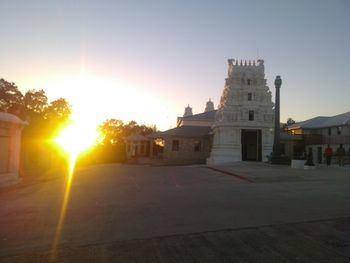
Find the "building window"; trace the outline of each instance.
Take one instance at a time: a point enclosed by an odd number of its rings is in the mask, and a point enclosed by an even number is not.
[[[249,78],[247,81],[247,85],[251,85],[251,80]]]
[[[328,128],[328,136],[331,136],[331,128]]]
[[[337,135],[341,135],[341,127],[337,127]]]
[[[172,151],[179,151],[179,140],[173,140],[172,143]]]
[[[252,93],[248,93],[248,101],[252,101]]]
[[[249,112],[249,121],[253,121],[254,119],[254,112],[255,111],[251,110]]]
[[[201,141],[197,140],[195,141],[194,142],[194,152],[200,152],[201,150]]]

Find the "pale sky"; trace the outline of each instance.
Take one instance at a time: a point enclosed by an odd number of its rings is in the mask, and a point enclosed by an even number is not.
[[[72,105],[77,118],[98,123],[108,118],[115,118],[127,121],[134,119],[139,123],[154,124],[164,130],[175,125],[177,116],[181,116],[188,103],[196,114],[202,112],[208,99],[212,99],[217,108],[227,72],[227,59],[264,59],[266,76],[270,89],[274,93],[273,81],[276,75],[281,75],[283,82],[281,90],[281,122],[290,117],[298,121],[321,115],[329,116],[350,111],[350,88],[349,84],[350,70],[350,1],[346,0],[288,0],[263,1],[259,0],[223,1],[186,0],[182,1],[112,1],[100,0],[96,1],[2,0],[0,4],[0,77],[17,84],[23,92],[29,89],[44,89],[51,100],[61,97],[67,98]]]

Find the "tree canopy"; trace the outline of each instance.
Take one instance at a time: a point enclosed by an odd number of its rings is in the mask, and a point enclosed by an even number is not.
[[[42,114],[45,110],[48,104],[48,99],[44,91],[45,90],[36,90],[32,89],[32,90],[27,91],[24,96],[24,100],[23,102],[26,109],[31,112],[39,114]]]
[[[11,113],[25,120],[29,120],[29,123],[48,120],[53,121],[66,121],[71,113],[71,107],[67,100],[63,98],[60,98],[53,101],[49,102],[44,90],[43,89],[37,90],[33,89],[28,91],[23,95],[14,82],[9,82],[3,79],[0,79],[0,111]]]
[[[23,94],[19,91],[17,86],[13,82],[9,82],[3,79],[0,79],[0,111],[2,111],[12,113],[18,116],[23,106]]]
[[[296,121],[294,119],[290,118],[288,118],[286,123],[288,124],[286,125],[291,125],[296,123]]]
[[[114,119],[107,119],[101,126],[100,124],[99,130],[105,135],[104,144],[108,143],[114,145],[123,142],[124,138],[131,135],[136,134],[147,135],[151,133],[156,132],[157,130],[156,126],[149,126],[143,125],[145,124],[140,125],[135,121],[131,121],[127,124],[124,124],[122,120]]]
[[[146,135],[151,133],[157,131],[156,126],[152,126],[140,125],[135,121],[131,121],[126,124],[121,120],[112,118],[104,121],[98,128],[100,132],[104,135],[104,139],[100,145],[90,152],[90,156],[84,156],[81,159],[82,162],[89,163],[93,162],[97,163],[106,162],[121,162],[125,161],[126,157],[126,148],[124,139],[128,136],[133,134],[137,134]]]

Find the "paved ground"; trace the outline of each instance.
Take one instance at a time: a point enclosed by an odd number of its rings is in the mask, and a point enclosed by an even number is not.
[[[217,167],[220,171],[201,166],[161,167],[115,165],[101,165],[78,170],[73,180],[63,226],[58,243],[54,246],[65,187],[65,179],[41,176],[39,180],[28,180],[17,186],[0,190],[0,262],[46,262],[51,260],[61,262],[103,262],[107,261],[128,262],[350,262],[350,256],[350,168],[321,168],[311,171],[291,169],[287,167],[253,163],[241,163],[231,167]]]

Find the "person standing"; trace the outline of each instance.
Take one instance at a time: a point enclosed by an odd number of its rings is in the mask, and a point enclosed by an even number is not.
[[[342,144],[341,143],[337,150],[337,154],[338,158],[339,166],[344,166],[344,157],[346,153],[345,154],[345,149],[344,149]]]
[[[331,159],[333,155],[333,151],[329,144],[328,144],[326,149],[325,150],[325,154],[327,166],[330,166],[331,162]]]

